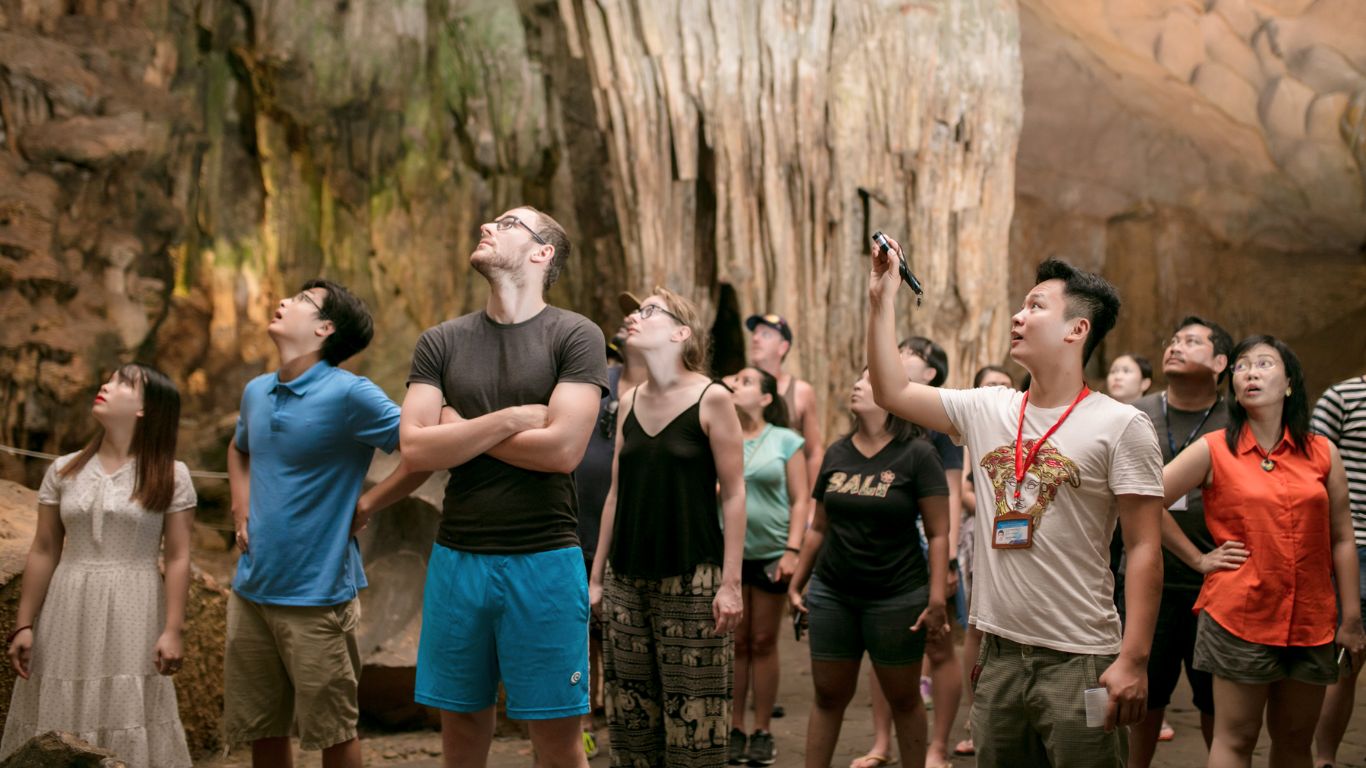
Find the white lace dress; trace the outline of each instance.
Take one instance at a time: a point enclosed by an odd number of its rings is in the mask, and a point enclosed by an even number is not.
[[[129,765],[174,768],[191,765],[172,680],[155,670],[154,648],[165,622],[163,581],[158,568],[164,515],[147,511],[130,499],[137,474],[133,460],[109,475],[95,456],[75,477],[59,478],[56,471],[73,458],[73,454],[58,459],[46,474],[39,493],[39,503],[58,506],[65,531],[64,548],[36,622],[29,680],[17,679],[0,747],[0,757],[9,755],[34,736],[50,730],[70,731],[85,741],[113,751]],[[193,509],[197,499],[185,464],[175,462],[175,492],[169,512]]]

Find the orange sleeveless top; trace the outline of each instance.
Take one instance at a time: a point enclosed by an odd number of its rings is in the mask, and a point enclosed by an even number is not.
[[[1319,646],[1335,640],[1336,609],[1332,567],[1329,504],[1326,482],[1332,464],[1327,440],[1320,435],[1309,435],[1307,454],[1292,452],[1288,430],[1269,455],[1262,452],[1249,428],[1244,428],[1236,453],[1228,450],[1224,429],[1203,435],[1211,454],[1212,480],[1203,492],[1206,523],[1216,546],[1230,540],[1243,541],[1250,555],[1240,568],[1207,574],[1194,611],[1205,610],[1226,630],[1245,641],[1273,646]],[[1275,463],[1270,472],[1263,468],[1264,458]]]

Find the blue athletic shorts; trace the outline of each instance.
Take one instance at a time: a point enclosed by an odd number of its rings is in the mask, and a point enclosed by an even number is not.
[[[507,692],[507,714],[514,719],[539,720],[583,715],[589,711],[588,634],[589,605],[582,550],[574,547],[529,554],[488,555],[457,551],[435,543],[429,561],[416,672],[415,702],[453,712],[478,712],[495,705],[500,678]]]

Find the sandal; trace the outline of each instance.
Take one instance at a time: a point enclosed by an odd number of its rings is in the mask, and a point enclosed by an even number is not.
[[[1175,730],[1168,722],[1164,720],[1159,731],[1158,740],[1160,742],[1172,741],[1175,736]]]
[[[856,758],[850,764],[850,768],[881,768],[888,766],[895,765],[897,761],[893,758],[886,755],[871,752]]]
[[[970,737],[961,741],[956,744],[952,752],[954,756],[975,756],[975,746]]]

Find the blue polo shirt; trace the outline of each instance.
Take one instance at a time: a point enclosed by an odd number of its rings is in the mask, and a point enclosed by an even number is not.
[[[277,373],[259,375],[245,386],[235,436],[237,448],[250,455],[249,551],[240,556],[232,588],[240,596],[260,604],[306,606],[336,605],[353,599],[367,584],[357,543],[348,533],[375,448],[391,452],[398,446],[400,410],[374,382],[321,361],[290,382],[281,382]]]

